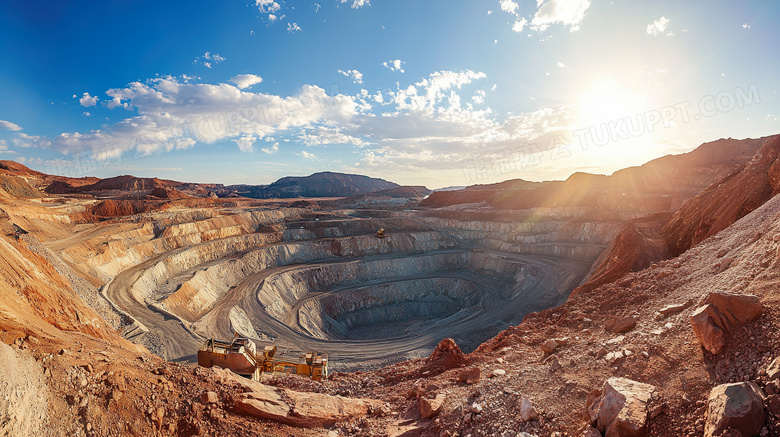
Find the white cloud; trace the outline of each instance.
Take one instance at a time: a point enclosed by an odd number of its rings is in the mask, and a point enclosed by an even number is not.
[[[652,35],[657,35],[664,32],[668,26],[670,20],[664,16],[654,21],[650,24],[648,24],[646,30],[647,34]]]
[[[354,9],[358,9],[366,5],[370,6],[370,1],[368,0],[352,0],[352,5],[350,6]],[[345,4],[343,3],[347,3],[351,0],[340,0],[340,3]]]
[[[492,10],[488,10],[487,13],[487,15],[491,15],[493,12]]]
[[[552,24],[558,23],[570,26],[570,31],[574,32],[580,29],[580,25],[584,18],[586,12],[590,5],[590,0],[537,0],[538,8],[531,23],[531,27],[536,31],[543,32]]]
[[[244,89],[256,84],[261,83],[263,79],[259,76],[251,74],[240,74],[230,79],[230,82],[232,82],[240,89]]]
[[[93,115],[89,112],[86,111],[82,113],[82,115],[88,117],[92,116]]]
[[[256,0],[256,5],[261,13],[273,13],[279,11],[281,7],[280,4],[273,0]]]
[[[301,140],[308,146],[315,146],[333,144],[349,144],[360,147],[368,145],[366,141],[354,136],[344,134],[341,128],[325,126],[320,126],[305,131],[297,137]]]
[[[309,85],[303,86],[299,95],[287,97],[243,91],[231,84],[202,84],[168,76],[132,83],[123,88],[107,90],[106,94],[114,98],[109,104],[135,109],[138,114],[101,129],[84,132],[65,132],[52,138],[33,137],[20,134],[13,140],[21,147],[35,146],[69,154],[91,151],[94,157],[120,156],[124,153],[140,156],[177,149],[186,149],[199,142],[208,144],[233,138],[242,150],[248,151],[253,141],[284,131],[311,125],[326,120],[333,123],[347,123],[356,112],[355,98],[342,95],[328,96],[322,88]]]
[[[484,103],[484,99],[487,93],[483,90],[478,90],[472,98],[472,99],[475,103],[480,104]]]
[[[240,151],[246,153],[250,152],[254,152],[254,144],[258,138],[252,135],[245,135],[238,138],[231,140],[238,145]]]
[[[513,25],[512,28],[513,32],[521,33],[528,22],[527,21],[525,17],[521,17],[521,18],[516,20]]]
[[[297,155],[302,157],[308,159],[316,160],[317,159],[316,155],[306,151],[303,151],[297,154]]]
[[[339,73],[349,78],[354,82],[352,83],[362,84],[363,82],[363,74],[357,70],[348,70],[346,71],[342,70],[338,70]]]
[[[0,120],[0,130],[21,131],[22,129],[21,127],[14,123],[8,121],[2,120]]]
[[[91,96],[88,92],[84,92],[82,97],[79,99],[79,103],[84,107],[89,107],[94,106],[97,104],[98,98],[97,96]]]
[[[499,2],[501,10],[508,13],[512,14],[516,13],[519,7],[519,5],[513,1],[511,0],[500,0]]]
[[[296,23],[288,23],[287,31],[291,33],[302,30],[300,26]]]
[[[743,29],[749,29],[752,27],[746,23],[745,22],[742,26]]]
[[[560,62],[556,62],[558,63],[556,64],[558,68],[565,68],[565,64],[564,63],[559,61]]]
[[[217,54],[213,54],[208,51],[203,54],[205,55],[196,58],[193,62],[193,64],[200,64],[205,66],[211,69],[213,64],[217,64],[226,60],[227,59]]]
[[[276,142],[270,147],[266,148],[261,148],[261,151],[265,152],[267,154],[273,154],[279,151],[279,144],[280,143]]]
[[[392,71],[398,71],[402,73],[404,73],[405,72],[402,66],[405,62],[399,59],[395,59],[397,60],[392,60],[384,62],[383,63],[382,65]]]

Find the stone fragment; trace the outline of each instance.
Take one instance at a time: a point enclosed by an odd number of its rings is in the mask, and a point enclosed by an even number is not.
[[[665,316],[676,314],[684,310],[693,304],[693,300],[689,300],[685,303],[681,304],[676,304],[668,305],[658,311]]]
[[[422,417],[426,419],[432,418],[437,415],[440,411],[443,405],[446,398],[443,394],[439,394],[433,399],[420,398],[419,403],[420,412]]]
[[[506,375],[506,371],[503,369],[496,369],[491,372],[490,377],[491,378],[499,376],[503,376]]]
[[[625,318],[618,318],[614,320],[614,326],[613,330],[617,333],[625,333],[630,331],[636,327],[637,321],[632,317],[627,317]]]
[[[530,400],[524,397],[519,401],[520,417],[521,421],[525,422],[537,419],[539,418],[538,414]]]
[[[708,407],[704,432],[705,437],[720,435],[729,428],[740,432],[743,437],[750,437],[758,435],[764,424],[765,417],[762,400],[763,394],[758,386],[752,382],[735,383],[719,385],[711,390],[708,402]]]
[[[716,354],[721,352],[726,343],[725,333],[746,323],[758,317],[762,311],[762,307],[757,296],[726,293],[710,293],[704,300],[705,304],[696,310],[691,317],[690,321],[695,335],[703,347],[711,353]]]
[[[218,397],[217,393],[211,391],[207,391],[202,393],[200,397],[201,403],[206,404],[213,404],[218,402]]]
[[[719,267],[719,273],[721,273],[728,269],[735,259],[731,258],[732,257],[722,258]]]
[[[655,390],[654,386],[622,378],[610,378],[605,383],[600,397],[593,401],[589,412],[592,420],[592,424],[607,437],[634,437],[645,436],[648,413],[648,406]]]
[[[483,407],[478,403],[473,403],[470,407],[470,412],[474,414],[478,414],[482,413],[483,409]]]
[[[555,351],[558,346],[558,344],[554,339],[550,339],[546,341],[541,345],[541,349],[544,354],[548,355]]]
[[[768,380],[775,380],[780,378],[780,356],[771,362],[767,368],[766,372]]]
[[[481,374],[481,370],[477,367],[472,367],[474,368],[469,368],[461,370],[458,377],[458,381],[464,383],[469,384],[473,384],[479,381]]]

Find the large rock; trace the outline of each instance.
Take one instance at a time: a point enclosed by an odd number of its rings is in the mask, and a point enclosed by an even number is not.
[[[610,378],[605,383],[600,396],[593,401],[589,411],[591,422],[606,437],[640,437],[646,435],[646,425],[648,413],[648,404],[651,400],[655,390],[654,386],[622,378]]]
[[[480,380],[481,373],[481,369],[477,367],[472,367],[474,368],[469,368],[461,370],[458,377],[458,381],[467,384],[474,384]]]
[[[427,360],[423,370],[433,374],[441,373],[447,370],[465,365],[468,361],[460,348],[454,340],[450,338],[444,338],[437,346]]]
[[[712,389],[710,393],[704,436],[709,437],[719,435],[724,431],[729,428],[739,431],[743,437],[750,437],[758,435],[764,424],[765,417],[762,400],[763,394],[758,386],[752,382],[743,382],[741,383],[723,384]]]
[[[727,293],[710,293],[704,300],[704,305],[696,310],[691,317],[691,324],[695,335],[704,348],[713,354],[717,354],[721,352],[726,343],[725,333],[758,317],[762,311],[762,307],[758,297],[753,295],[743,295]]]
[[[548,355],[555,351],[558,346],[558,342],[553,339],[549,339],[542,344],[540,348],[544,354]]]
[[[540,418],[535,408],[529,399],[522,397],[519,403],[520,420],[524,422],[534,420]]]
[[[427,419],[436,416],[440,411],[443,405],[445,400],[445,395],[439,394],[433,399],[420,398],[419,403],[420,412],[422,417]]]
[[[237,400],[234,407],[235,412],[263,419],[275,421],[293,426],[312,428],[317,427],[328,427],[342,421],[365,415],[372,411],[380,410],[383,406],[382,402],[376,400],[347,398],[317,393],[307,393],[269,386],[241,377],[227,370],[219,369],[215,371],[225,380],[231,380],[239,383],[245,391]]]

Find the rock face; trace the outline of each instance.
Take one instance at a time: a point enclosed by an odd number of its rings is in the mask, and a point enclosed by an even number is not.
[[[654,386],[637,382],[623,378],[610,378],[605,383],[601,395],[593,401],[589,408],[590,421],[606,437],[637,437],[646,435],[646,425],[648,413],[648,405],[655,390]]]
[[[705,305],[698,308],[690,318],[694,334],[705,349],[714,354],[720,353],[726,343],[725,333],[758,317],[762,311],[762,306],[757,296],[751,295],[742,295],[727,293],[710,293],[704,300]]]
[[[765,417],[762,402],[763,394],[758,386],[752,382],[741,382],[743,383],[724,384],[716,387],[711,390],[710,394],[704,436],[709,437],[719,435],[724,431],[729,428],[739,431],[743,437],[750,437],[758,435],[764,424]]]

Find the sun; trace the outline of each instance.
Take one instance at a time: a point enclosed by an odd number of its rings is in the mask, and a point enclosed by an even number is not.
[[[590,87],[581,93],[579,103],[582,121],[587,125],[591,125],[610,122],[639,113],[646,99],[641,95],[625,87],[618,81],[611,79],[605,79]]]

